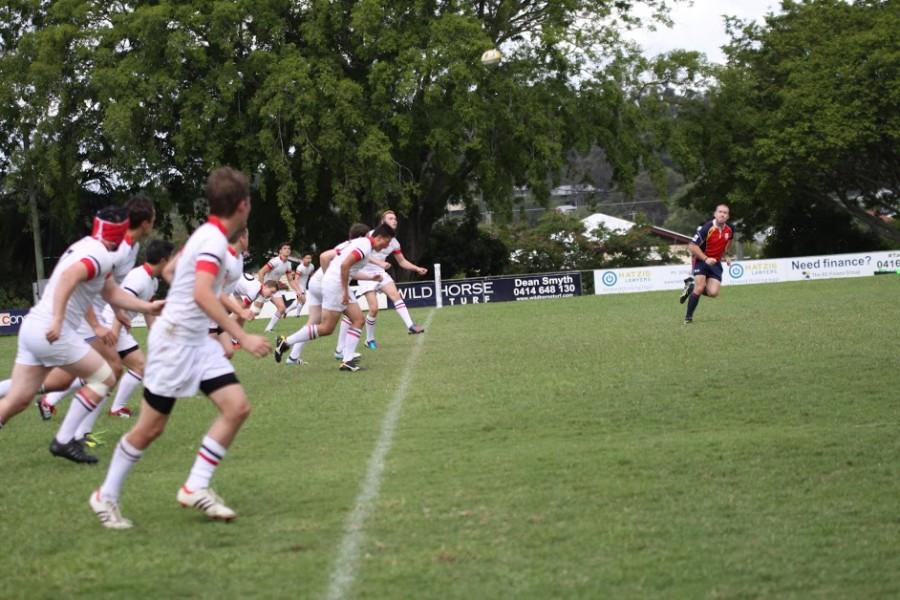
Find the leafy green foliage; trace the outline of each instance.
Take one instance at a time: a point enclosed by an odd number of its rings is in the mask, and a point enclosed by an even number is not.
[[[778,255],[880,248],[880,236],[900,244],[900,235],[864,209],[896,213],[900,207],[900,115],[896,109],[900,102],[900,13],[895,2],[880,0],[806,0],[783,2],[783,14],[768,17],[762,26],[731,21],[732,41],[727,50],[729,62],[718,74],[718,84],[707,97],[681,107],[679,114],[681,143],[673,145],[673,151],[696,182],[686,200],[708,211],[717,201],[728,201],[744,230],[751,232],[773,227],[768,252]]]

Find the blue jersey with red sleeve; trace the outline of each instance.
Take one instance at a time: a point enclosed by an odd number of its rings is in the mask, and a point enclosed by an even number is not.
[[[721,230],[716,227],[714,219],[699,226],[691,242],[697,244],[706,256],[714,259],[720,261],[729,243],[733,237],[733,230],[730,225],[725,224]]]

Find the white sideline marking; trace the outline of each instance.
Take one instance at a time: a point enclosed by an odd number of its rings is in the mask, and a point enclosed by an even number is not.
[[[429,312],[423,326],[427,333],[418,335],[416,341],[400,379],[400,384],[390,404],[383,420],[379,439],[369,460],[367,471],[354,507],[345,522],[344,533],[330,578],[329,587],[326,597],[330,600],[337,600],[345,597],[355,578],[359,551],[364,536],[363,529],[364,523],[371,512],[380,490],[381,480],[385,465],[385,458],[390,449],[395,429],[415,364],[430,326],[435,310]]]

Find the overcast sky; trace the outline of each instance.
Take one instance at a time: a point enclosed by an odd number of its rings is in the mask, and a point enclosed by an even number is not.
[[[780,12],[780,0],[694,0],[693,6],[677,5],[673,8],[671,15],[674,24],[671,29],[660,26],[656,32],[644,31],[632,31],[632,38],[642,46],[647,55],[655,55],[678,48],[699,51],[705,53],[710,61],[720,63],[724,62],[724,56],[720,47],[728,42],[722,15],[733,15],[745,20],[749,19],[761,21],[764,15],[770,12]]]

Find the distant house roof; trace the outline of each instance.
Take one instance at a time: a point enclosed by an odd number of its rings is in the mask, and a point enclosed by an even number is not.
[[[586,230],[586,236],[590,239],[595,239],[592,233],[599,225],[603,225],[608,230],[619,233],[623,233],[635,226],[634,222],[601,213],[595,213],[581,220]],[[691,240],[691,236],[678,233],[670,230],[655,226],[650,226],[651,233],[659,237],[665,238],[673,243],[687,244]]]

